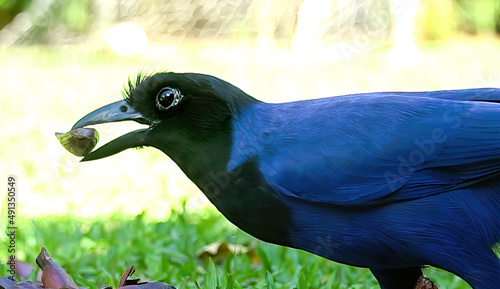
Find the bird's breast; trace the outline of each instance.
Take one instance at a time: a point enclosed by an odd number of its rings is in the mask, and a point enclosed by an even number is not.
[[[292,213],[290,209],[279,197],[279,196],[267,183],[260,172],[255,161],[251,160],[229,172],[224,170],[218,171],[211,171],[207,173],[201,182],[197,184],[199,187],[222,214],[226,216],[230,221],[244,231],[261,240],[281,245],[290,245],[289,232],[293,230]]]

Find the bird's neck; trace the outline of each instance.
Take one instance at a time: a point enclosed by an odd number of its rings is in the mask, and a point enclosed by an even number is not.
[[[254,159],[247,160],[244,164],[230,171],[227,170],[228,153],[225,154],[212,154],[211,161],[207,161],[206,155],[200,156],[192,155],[191,162],[185,162],[179,165],[184,172],[207,197],[216,208],[231,222],[247,233],[262,240],[276,244],[291,246],[289,233],[293,224],[289,207],[281,201],[276,193],[264,179]]]
[[[220,132],[202,141],[192,142],[185,139],[186,143],[176,144],[176,148],[168,149],[163,151],[173,159],[187,176],[230,221],[248,233],[268,242],[284,245],[290,245],[288,239],[288,228],[291,224],[289,209],[279,200],[276,194],[263,177],[254,158],[242,159],[237,166],[231,167],[231,160],[235,144],[234,131],[238,126],[233,122],[227,131]]]
[[[252,108],[259,107],[266,104],[261,102],[256,102],[249,106],[244,110],[240,108],[231,113],[232,117],[223,122],[216,129],[204,134],[201,138],[199,133],[193,136],[177,135],[170,137],[170,140],[175,140],[176,143],[157,146],[165,148],[164,152],[171,157],[189,178],[210,198],[216,197],[212,190],[220,191],[224,185],[224,181],[220,179],[223,175],[234,174],[234,170],[252,157],[244,158],[238,157],[238,165],[233,162],[235,150],[235,146],[240,146],[242,141],[256,142],[254,137],[250,137],[252,132],[252,122],[257,123],[262,116],[251,112],[251,115],[255,115],[255,120],[249,119],[247,111],[260,111]],[[247,131],[248,135],[242,136],[240,131]],[[246,123],[242,127],[241,123]]]

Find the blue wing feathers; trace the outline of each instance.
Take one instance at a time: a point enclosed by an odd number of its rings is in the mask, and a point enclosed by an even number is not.
[[[500,210],[500,189],[499,178],[492,178],[492,179],[485,181],[485,183],[480,185],[476,184],[456,191],[452,194],[450,196],[464,209],[476,220],[475,224],[480,229],[480,235],[485,237],[488,244],[494,244],[500,240],[500,214],[498,213]]]
[[[427,196],[479,181],[500,171],[500,103],[500,89],[471,89],[467,90],[407,93],[384,93],[362,94],[280,104],[257,103],[239,116],[234,128],[235,142],[228,170],[232,170],[250,158],[256,158],[268,183],[281,194],[316,202],[321,202],[339,205],[366,205],[381,201],[388,202]]]

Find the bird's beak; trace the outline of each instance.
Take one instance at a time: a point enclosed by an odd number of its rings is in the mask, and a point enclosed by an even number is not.
[[[122,121],[131,120],[138,122],[142,124],[151,125],[151,122],[145,118],[124,100],[121,100],[102,107],[88,114],[75,123],[72,129],[82,128],[90,125]],[[147,133],[148,129],[139,129],[126,134],[117,138],[86,155],[81,161],[88,161],[103,158],[120,152],[126,149],[135,147],[146,146],[148,145],[147,138]]]

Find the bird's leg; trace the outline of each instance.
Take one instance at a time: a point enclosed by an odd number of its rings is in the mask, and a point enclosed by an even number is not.
[[[410,267],[408,268],[384,269],[371,269],[371,271],[379,283],[382,289],[413,289],[417,288],[419,289],[423,288],[426,289],[426,287],[415,287],[415,285],[419,279],[422,275],[421,267]]]

